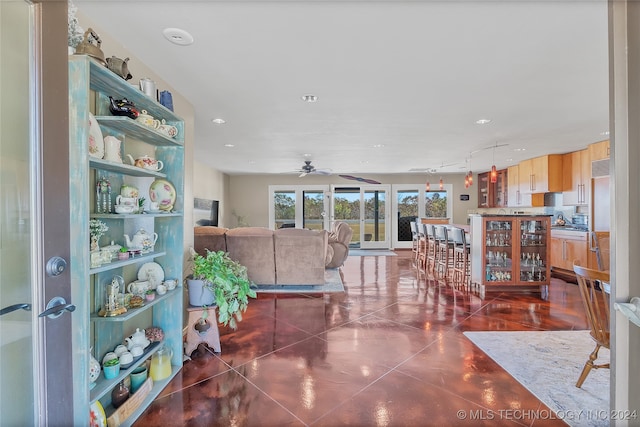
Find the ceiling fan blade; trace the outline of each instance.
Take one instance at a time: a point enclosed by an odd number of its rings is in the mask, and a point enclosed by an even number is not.
[[[308,173],[304,171],[298,176],[301,177],[305,177],[307,174]]]
[[[326,169],[317,169],[310,173],[320,175],[322,175],[326,176],[331,175],[331,171]]]
[[[339,176],[346,179],[353,180],[361,182],[363,182],[371,184],[381,184],[381,183],[372,179],[363,178],[361,177],[357,177],[349,175],[341,175],[343,174],[339,175]]]

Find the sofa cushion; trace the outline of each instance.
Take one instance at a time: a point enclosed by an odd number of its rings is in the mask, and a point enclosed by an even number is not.
[[[249,279],[258,284],[276,284],[276,273],[275,260],[273,231],[266,228],[258,227],[241,227],[226,231],[226,237],[227,251],[230,257],[236,261],[247,267]]]
[[[328,243],[328,233],[324,230],[314,230],[285,228],[274,231],[275,254],[276,264],[276,281],[278,285],[296,284],[321,285],[325,283],[324,274]]]
[[[225,234],[228,230],[228,228],[212,226],[198,226],[194,228],[194,249],[198,254],[205,255],[206,249],[213,252],[222,251],[227,251],[226,238]]]

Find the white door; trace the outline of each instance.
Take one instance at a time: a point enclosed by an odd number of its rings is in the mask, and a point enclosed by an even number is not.
[[[50,2],[30,4],[24,1],[0,0],[0,426],[43,426],[75,425],[73,401],[72,342],[71,313],[75,309],[70,300],[70,270],[63,265],[69,262],[68,163],[66,31],[67,2]],[[86,422],[89,408],[81,408]],[[49,305],[50,316],[40,316]]]
[[[348,223],[353,230],[351,246],[363,249],[388,249],[390,245],[390,206],[389,201],[390,185],[369,185],[367,186],[333,186],[332,191],[333,195],[332,202],[332,221],[343,221]]]

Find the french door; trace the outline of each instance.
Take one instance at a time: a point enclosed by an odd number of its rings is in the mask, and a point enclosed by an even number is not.
[[[348,223],[353,230],[351,246],[363,249],[388,249],[390,245],[390,208],[389,201],[390,185],[371,185],[369,186],[332,186],[332,221],[343,221]]]
[[[74,374],[72,355],[72,315],[71,288],[69,270],[69,198],[67,103],[67,57],[66,38],[67,2],[47,1],[30,3],[13,0],[0,0],[0,425],[41,426],[79,425],[88,421],[88,408],[74,408]],[[86,382],[80,390],[87,391]]]
[[[398,184],[393,186],[393,192],[392,200],[393,202],[392,211],[395,212],[393,224],[393,248],[411,248],[412,242],[410,222],[416,219],[425,218],[430,218],[448,219],[453,218],[453,211],[451,194],[453,189],[452,184],[444,184],[442,190],[438,189],[431,191],[426,191],[424,184]]]
[[[324,185],[296,186],[283,186],[275,185],[269,187],[270,202],[269,207],[270,227],[274,229],[291,227],[300,228],[317,229],[315,230],[329,229],[330,225],[329,220],[330,198],[329,187]]]

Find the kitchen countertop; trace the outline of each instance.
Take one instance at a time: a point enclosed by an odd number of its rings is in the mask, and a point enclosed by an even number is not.
[[[497,214],[487,213],[484,213],[480,214],[471,214],[474,215],[485,217],[551,217],[554,215],[548,214]]]
[[[588,229],[577,227],[576,227],[569,225],[562,226],[556,225],[551,225],[551,230],[571,231],[578,232],[588,232]]]

